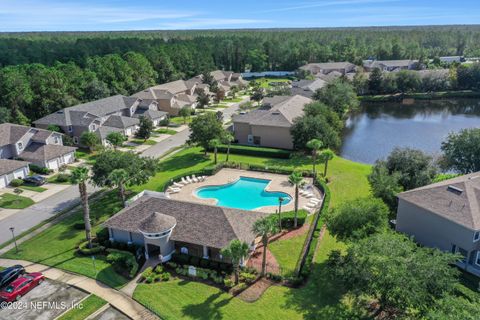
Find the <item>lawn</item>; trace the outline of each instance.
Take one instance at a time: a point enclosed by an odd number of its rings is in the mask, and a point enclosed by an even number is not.
[[[175,117],[171,117],[169,118],[169,122],[172,123],[179,125],[187,124],[191,123],[193,117],[192,116],[188,117],[185,119],[182,117],[178,117],[179,116]]]
[[[147,139],[148,140],[140,139],[132,139],[131,142],[139,145],[155,145],[157,142],[153,140]]]
[[[159,129],[154,132],[161,134],[175,135],[178,132],[172,129],[165,128],[161,128]]]
[[[276,82],[288,82],[292,80],[285,78],[260,78],[255,80],[258,82],[260,82],[260,87],[264,88],[266,89],[274,87],[269,85],[271,84],[269,83]]]
[[[283,276],[288,276],[293,275],[302,251],[303,246],[308,233],[308,231],[303,234],[287,239],[275,241],[269,244],[268,248],[275,257],[280,266],[281,272]],[[309,216],[308,218],[311,223],[313,216]]]
[[[18,188],[20,188],[26,190],[37,192],[43,192],[47,190],[48,189],[39,186],[29,185],[23,185]]]
[[[76,253],[76,246],[86,238],[83,230],[79,230],[76,226],[83,221],[81,206],[74,214],[19,245],[19,252],[17,255],[13,249],[2,256],[4,258],[17,259],[21,259],[39,263],[74,272],[93,278],[105,283],[111,287],[118,288],[125,284],[127,280],[115,272],[110,264],[106,261],[104,256],[96,256],[95,263],[96,268],[94,269],[92,258],[78,255]],[[119,211],[122,207],[116,191],[106,192],[94,201],[90,202],[91,214],[91,219],[94,224],[93,233],[97,232],[101,228],[100,224],[113,214]]]
[[[3,193],[5,194],[0,195],[0,208],[11,209],[23,209],[28,207],[34,204],[34,201],[29,198],[13,194],[7,193]]]
[[[239,97],[235,98],[226,98],[221,101],[225,103],[230,103],[232,102],[237,103],[243,100],[243,98]]]
[[[95,295],[91,294],[87,298],[80,302],[81,308],[71,309],[58,318],[58,320],[81,320],[85,319],[90,315],[105,305],[107,302]]]
[[[164,319],[210,319],[214,318],[237,319],[323,319],[354,318],[354,309],[351,305],[349,297],[345,295],[341,288],[329,275],[329,269],[324,265],[330,251],[343,248],[345,246],[327,233],[321,241],[309,281],[302,289],[294,289],[278,286],[270,287],[259,300],[253,303],[246,303],[223,292],[216,288],[193,281],[175,280],[166,283],[140,284],[134,294],[134,298],[151,308]],[[367,176],[370,171],[370,166],[353,162],[336,156],[330,163],[328,175],[331,181],[329,186],[332,191],[332,204],[334,205],[346,200],[368,195],[369,191]],[[212,163],[212,154],[205,158],[199,148],[189,148],[181,151],[161,162],[162,172],[138,189],[162,190],[164,185],[173,177],[200,169]],[[281,266],[289,270],[294,268],[299,255],[293,251],[299,251],[303,242],[300,237],[270,244]],[[305,157],[289,159],[271,159],[231,154],[231,161],[277,166],[307,170],[311,168],[310,160]],[[223,160],[226,155],[220,154],[219,161]],[[320,164],[319,171],[324,168]]]
[[[51,183],[60,184],[71,184],[69,179],[66,181],[59,181],[57,180],[60,174],[64,174],[63,173],[59,173],[47,178],[47,182]]]

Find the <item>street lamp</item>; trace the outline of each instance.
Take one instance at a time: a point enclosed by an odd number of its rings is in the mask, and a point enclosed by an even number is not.
[[[278,199],[279,203],[279,208],[278,212],[279,216],[279,224],[280,232],[282,231],[282,227],[281,216],[282,203],[283,203],[285,199],[283,197],[279,197]]]
[[[9,228],[12,234],[12,238],[14,242],[16,251],[16,253],[18,253],[18,249],[15,236],[14,233],[14,227],[11,227]]]

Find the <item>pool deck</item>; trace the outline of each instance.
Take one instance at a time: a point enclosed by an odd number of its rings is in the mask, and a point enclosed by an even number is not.
[[[222,185],[236,181],[241,177],[246,177],[271,180],[265,190],[273,192],[278,191],[288,193],[292,199],[290,203],[282,206],[282,211],[294,211],[294,202],[295,188],[289,183],[287,175],[276,174],[243,170],[224,168],[216,174],[212,176],[208,176],[203,182],[192,183],[182,187],[180,192],[169,194],[170,198],[184,201],[200,203],[204,204],[215,205],[217,201],[214,199],[203,199],[196,196],[195,192],[198,188],[208,186]],[[311,178],[305,178],[306,185],[303,188],[315,194],[315,198],[320,199],[322,198],[321,192],[317,188],[312,185],[313,181]],[[278,208],[278,206],[266,206],[253,211],[270,212],[275,212]],[[302,196],[299,196],[299,209],[303,209],[303,207],[309,203],[309,199]],[[308,211],[313,212],[315,208]]]

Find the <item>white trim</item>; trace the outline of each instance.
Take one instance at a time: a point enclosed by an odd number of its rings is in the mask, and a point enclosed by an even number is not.
[[[475,231],[474,234],[473,238],[473,242],[478,242],[480,239],[480,231]]]
[[[474,263],[478,266],[480,266],[480,263],[478,263],[480,256],[480,251],[477,251],[476,257]]]

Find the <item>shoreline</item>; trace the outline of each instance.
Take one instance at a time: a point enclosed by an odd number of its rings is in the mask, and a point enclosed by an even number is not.
[[[448,98],[480,98],[480,91],[466,90],[461,90],[459,91],[453,91],[431,92],[410,93],[400,94],[402,93],[379,95],[371,95],[359,96],[358,99],[362,102],[400,102],[404,99],[431,100],[438,100]]]

